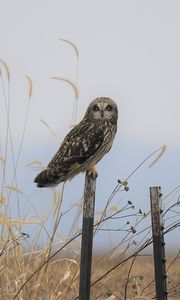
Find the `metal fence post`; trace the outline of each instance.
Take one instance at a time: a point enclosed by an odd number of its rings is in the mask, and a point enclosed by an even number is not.
[[[159,300],[167,300],[167,295],[166,270],[165,261],[166,263],[165,254],[165,247],[163,231],[164,228],[162,214],[162,201],[161,196],[162,196],[160,187],[150,187],[150,197],[151,207],[152,229],[153,241],[154,261],[155,277],[156,295],[156,299]]]
[[[82,237],[81,248],[81,254],[80,275],[79,298],[79,300],[88,300],[90,299],[90,295],[91,273],[92,254],[93,238],[93,231],[94,217],[95,195],[96,183],[96,179],[91,177],[88,173],[86,173],[85,182],[84,196],[83,213]]]

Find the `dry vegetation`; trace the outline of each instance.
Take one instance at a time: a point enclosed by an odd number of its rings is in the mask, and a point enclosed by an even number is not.
[[[16,244],[15,248],[1,255],[1,293],[0,298],[5,300],[12,299],[62,299],[72,300],[78,299],[79,265],[79,256],[70,259],[60,256],[49,262],[48,267],[42,268],[40,272],[34,275],[30,281],[29,280],[16,298],[14,298],[16,293],[29,276],[43,264],[46,259],[46,255],[44,249],[38,252],[34,251],[25,255],[21,253],[21,246]],[[132,266],[133,258],[116,268],[120,256],[114,257],[106,257],[106,259],[96,256],[93,263],[91,298],[96,299],[152,299],[154,295],[153,261],[152,257],[141,256],[136,258]],[[179,281],[180,275],[180,262],[177,258],[168,272],[168,281],[169,299],[180,299],[180,285]],[[106,276],[103,275],[113,267],[116,267]],[[167,260],[167,265],[169,265],[173,258]],[[128,253],[125,255],[128,257]]]
[[[74,221],[68,237],[60,235],[59,227],[62,217],[67,218],[70,209],[65,212],[61,213],[61,204],[63,197],[63,186],[61,193],[52,188],[52,206],[47,208],[47,213],[42,216],[32,207],[35,218],[31,221],[26,216],[22,216],[19,197],[24,195],[17,183],[17,169],[24,139],[32,93],[32,81],[30,77],[26,76],[29,86],[29,96],[21,140],[17,153],[15,154],[12,139],[12,129],[9,117],[9,113],[11,101],[10,96],[10,72],[6,63],[0,59],[1,99],[1,113],[5,116],[3,127],[4,133],[0,142],[0,170],[1,174],[0,197],[1,209],[0,213],[1,227],[0,250],[0,300],[11,300],[15,299],[24,300],[56,300],[60,299],[73,300],[78,298],[80,247],[81,225],[82,204],[80,200],[75,206]],[[105,207],[100,213],[99,217],[94,227],[94,234],[99,235],[101,231],[119,231],[121,237],[118,244],[106,253],[99,255],[94,255],[92,269],[92,299],[110,299],[152,299],[154,295],[154,277],[152,257],[143,255],[144,251],[152,242],[150,225],[147,226],[147,220],[150,216],[149,212],[143,212],[130,201],[119,200],[119,192],[128,193],[128,184],[119,180],[108,199]],[[179,212],[179,186],[163,198],[165,202],[168,198],[167,205],[164,210],[164,215],[166,223],[165,234],[177,229],[180,225]],[[180,270],[179,251],[167,261],[169,299],[180,299]],[[75,99],[72,121],[72,126],[76,121],[77,101],[78,97],[77,80],[72,81],[59,76],[54,79],[64,80],[74,89]],[[161,156],[166,147],[162,147],[148,157],[128,176],[127,181],[131,178],[142,164],[155,154],[160,153],[154,162]],[[32,239],[25,233],[27,225],[35,226],[36,230]],[[46,230],[46,225],[49,219],[53,220],[53,225],[50,233]],[[121,228],[115,228],[113,221],[121,218]],[[69,41],[61,40],[74,48],[78,60],[79,55],[76,47]],[[15,218],[11,202],[12,197],[16,204],[16,210]],[[12,175],[8,178],[9,159],[11,163]],[[42,246],[41,238],[42,234],[46,235],[46,243]],[[33,161],[29,165],[41,166],[41,162]],[[44,124],[50,129],[46,122]],[[56,137],[52,130],[50,132]]]

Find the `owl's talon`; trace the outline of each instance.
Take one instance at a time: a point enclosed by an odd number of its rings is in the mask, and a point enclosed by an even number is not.
[[[96,179],[98,176],[98,174],[96,170],[95,166],[91,168],[92,169],[87,170],[88,177],[89,175],[92,179]]]

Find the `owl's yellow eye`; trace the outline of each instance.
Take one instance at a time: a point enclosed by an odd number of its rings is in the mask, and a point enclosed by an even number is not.
[[[112,106],[111,105],[107,105],[106,108],[107,111],[112,111]]]
[[[99,111],[100,110],[98,106],[99,105],[94,105],[93,107],[93,111]]]

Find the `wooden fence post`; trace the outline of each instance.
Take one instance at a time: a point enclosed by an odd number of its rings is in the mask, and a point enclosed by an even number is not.
[[[150,187],[150,197],[151,207],[152,229],[153,241],[154,261],[155,277],[156,295],[156,299],[159,300],[167,300],[167,295],[166,270],[165,261],[166,263],[165,254],[165,247],[163,231],[164,228],[162,214],[162,201],[161,196],[162,196],[160,187]]]
[[[81,254],[80,275],[79,298],[79,300],[88,300],[90,299],[90,295],[91,273],[92,254],[93,238],[93,233],[94,215],[95,199],[96,179],[91,177],[88,173],[86,173],[85,182],[84,196],[83,213],[82,237],[81,248]]]

